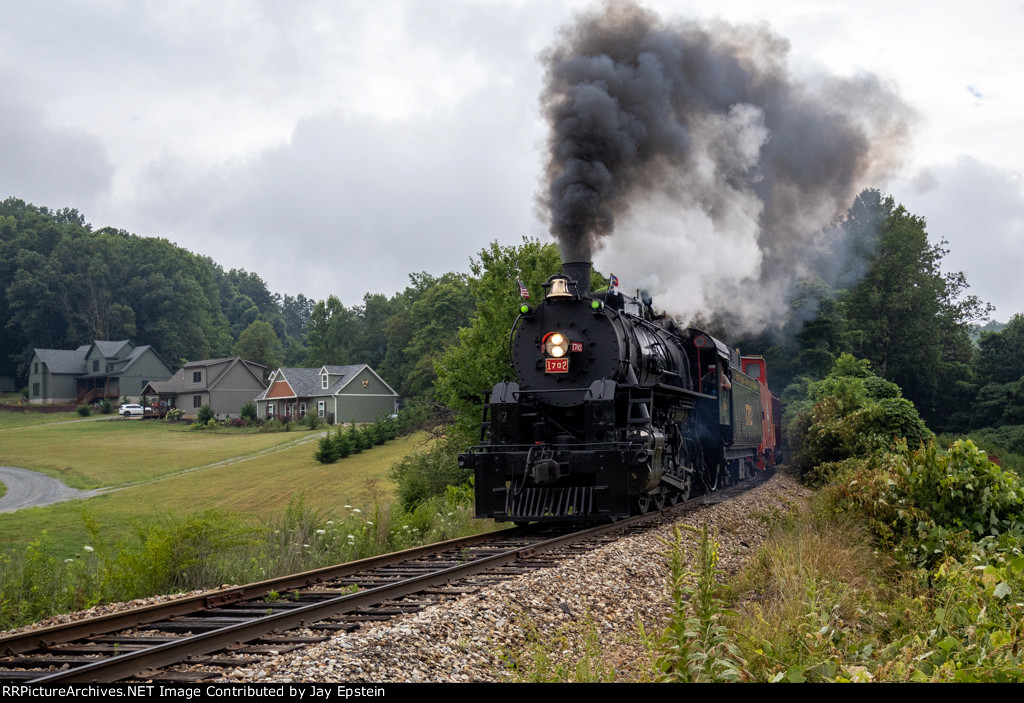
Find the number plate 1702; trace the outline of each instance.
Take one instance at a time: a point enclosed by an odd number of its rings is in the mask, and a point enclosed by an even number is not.
[[[545,373],[568,373],[569,367],[569,358],[545,358]]]

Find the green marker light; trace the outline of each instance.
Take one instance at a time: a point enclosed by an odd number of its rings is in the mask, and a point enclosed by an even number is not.
[[[592,309],[596,311],[600,309],[602,304],[601,301],[595,300],[593,300],[591,304]]]

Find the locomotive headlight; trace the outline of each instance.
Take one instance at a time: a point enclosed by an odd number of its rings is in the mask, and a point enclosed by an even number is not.
[[[569,350],[569,342],[562,333],[555,332],[546,336],[544,340],[544,350],[549,356],[557,358],[565,356]]]

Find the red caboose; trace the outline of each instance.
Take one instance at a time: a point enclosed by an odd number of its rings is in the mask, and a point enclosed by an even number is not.
[[[770,391],[767,381],[765,360],[761,355],[741,356],[742,372],[746,375],[758,381],[760,389],[762,416],[762,439],[758,449],[758,461],[757,466],[761,469],[781,463],[782,459],[781,441],[781,406],[778,396]]]

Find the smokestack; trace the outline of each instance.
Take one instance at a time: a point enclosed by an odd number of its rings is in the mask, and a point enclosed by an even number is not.
[[[582,298],[590,295],[590,278],[592,265],[590,261],[577,261],[575,262],[563,262],[562,268],[564,274],[576,283],[578,295]]]

